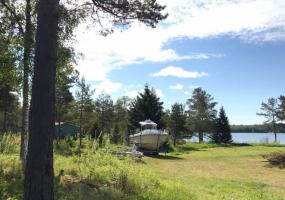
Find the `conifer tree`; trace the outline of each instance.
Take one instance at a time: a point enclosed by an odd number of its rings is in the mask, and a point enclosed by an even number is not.
[[[216,121],[216,131],[212,134],[211,138],[212,142],[217,143],[231,143],[232,141],[231,129],[229,123],[228,117],[226,115],[225,111],[223,107],[222,106],[219,112],[219,115]]]
[[[170,131],[173,137],[174,146],[176,146],[176,141],[186,130],[186,116],[184,112],[184,108],[182,104],[176,103],[172,105],[170,116],[169,125],[169,127]]]
[[[282,94],[279,98],[279,102],[278,109],[279,109],[278,114],[277,116],[278,120],[283,121],[285,120],[285,96],[283,95]]]
[[[261,111],[263,112],[257,113],[257,115],[262,116],[263,116],[267,119],[263,122],[266,124],[269,124],[271,128],[272,131],[274,132],[275,142],[277,142],[277,124],[278,116],[279,112],[278,103],[277,99],[273,98],[269,98],[267,101],[267,103],[263,102],[262,101],[261,107]]]
[[[214,123],[216,116],[217,111],[215,109],[216,103],[211,95],[201,88],[195,88],[193,92],[191,98],[187,100],[187,104],[189,108],[188,113],[188,121],[187,119],[188,125],[190,130],[194,132],[198,132],[199,136],[199,143],[203,142],[204,133],[208,131],[208,133],[213,131]]]
[[[131,103],[129,115],[130,116],[129,121],[130,119],[129,129],[132,131],[136,130],[135,129],[140,127],[139,122],[144,120],[149,119],[157,123],[159,129],[165,126],[162,118],[163,116],[163,102],[161,102],[154,89],[150,89],[148,85],[145,85],[144,91],[137,96],[135,100]]]

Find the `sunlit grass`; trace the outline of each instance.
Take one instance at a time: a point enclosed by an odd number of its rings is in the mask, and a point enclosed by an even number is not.
[[[285,169],[269,168],[266,161],[262,155],[277,151],[284,151],[284,147],[277,145],[269,146],[253,145],[226,145],[204,144],[187,144],[177,147],[175,151],[166,155],[151,157],[143,157],[142,161],[123,156],[116,156],[109,153],[114,149],[123,149],[127,147],[110,145],[107,141],[105,148],[99,148],[97,141],[83,140],[83,150],[78,151],[78,141],[71,138],[55,141],[54,149],[55,155],[55,199],[72,200],[110,200],[114,199],[135,200],[186,200],[190,199],[199,200],[241,199],[256,200],[280,200],[285,198]],[[0,160],[0,199],[22,199],[22,189],[23,179],[18,154],[19,136],[11,136],[7,134],[4,139],[0,140],[1,149]]]

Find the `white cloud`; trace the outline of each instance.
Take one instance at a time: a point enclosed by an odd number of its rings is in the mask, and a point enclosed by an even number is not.
[[[126,91],[123,96],[128,96],[130,98],[134,98],[138,95],[140,91],[136,90],[129,90],[131,91]]]
[[[103,81],[98,84],[97,84],[93,87],[95,87],[95,94],[96,96],[101,94],[104,93],[109,94],[109,95],[119,90],[123,87],[123,84],[118,82],[113,82],[107,79]]]
[[[169,66],[160,70],[159,72],[155,73],[152,74],[153,77],[167,77],[169,76],[181,78],[197,78],[201,77],[208,76],[208,74],[204,72],[191,71],[187,71],[180,67],[170,66]]]
[[[175,90],[181,90],[185,87],[183,86],[185,85],[181,84],[178,83],[174,85],[170,85],[169,88]]]
[[[189,85],[188,88],[193,90],[194,89],[201,87],[197,85]]]
[[[124,93],[124,96],[129,96],[127,97],[133,98],[137,97],[139,93],[143,93],[144,91],[144,89],[132,89],[134,90],[129,90]],[[155,89],[155,92],[157,96],[161,98],[161,97],[165,97],[165,96],[162,90],[160,89]]]
[[[78,69],[88,80],[95,80],[100,81],[108,79],[109,73],[114,70],[118,70],[128,64],[139,63],[147,61],[158,62],[163,62],[190,59],[201,59],[218,58],[223,56],[223,54],[213,54],[213,52],[203,53],[188,53],[181,55],[172,48],[165,45],[172,39],[187,38],[204,38],[223,35],[227,35],[233,37],[238,37],[244,40],[252,42],[281,41],[285,40],[285,0],[230,0],[180,0],[178,1],[158,0],[163,4],[167,5],[166,11],[169,13],[169,17],[159,25],[155,30],[135,22],[128,30],[118,31],[106,37],[99,36],[96,27],[86,31],[84,24],[78,29],[76,50],[85,54],[85,59],[79,62]]]
[[[188,91],[184,91],[184,95],[189,96],[192,94]]]
[[[165,96],[162,90],[160,89],[155,89],[156,95],[161,98],[162,97],[164,97]]]

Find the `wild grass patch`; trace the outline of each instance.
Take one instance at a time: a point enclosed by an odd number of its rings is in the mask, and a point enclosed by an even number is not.
[[[263,158],[264,158],[271,164],[268,166],[276,166],[280,168],[285,168],[285,152],[272,152],[272,153],[264,155],[263,154]]]
[[[3,154],[14,154],[19,152],[20,142],[20,138],[18,134],[8,133],[3,133],[5,134],[0,134],[0,153]]]

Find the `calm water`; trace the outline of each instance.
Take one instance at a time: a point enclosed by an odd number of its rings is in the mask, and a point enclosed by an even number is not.
[[[274,133],[232,133],[233,142],[236,143],[269,143],[274,142]],[[277,133],[277,141],[281,144],[285,144],[285,133]],[[196,137],[191,137],[193,138],[189,139],[189,142],[198,142],[198,138]],[[207,142],[207,139],[206,140]]]
[[[232,137],[234,142],[239,143],[270,143],[274,142],[274,133],[232,133]],[[281,144],[285,144],[285,133],[277,133],[277,141]]]

